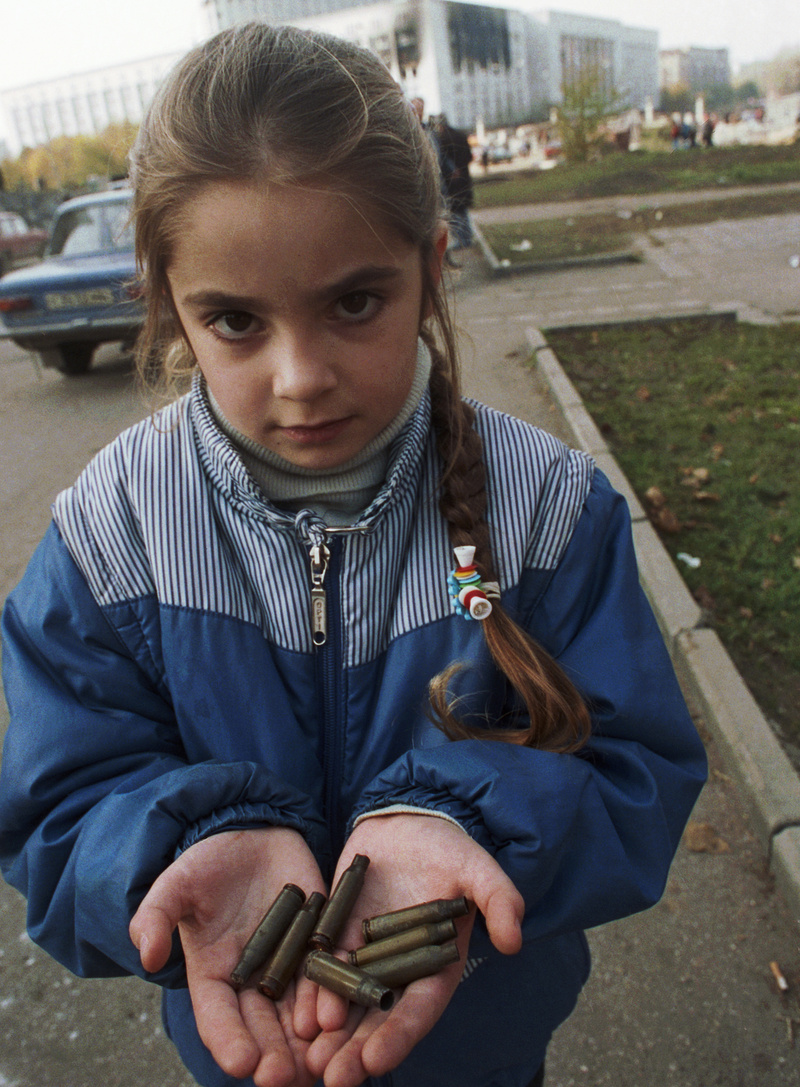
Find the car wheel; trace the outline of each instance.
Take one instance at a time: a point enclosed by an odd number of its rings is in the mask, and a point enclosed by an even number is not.
[[[86,373],[90,367],[95,347],[94,343],[86,343],[80,342],[61,345],[57,350],[55,366],[58,371],[67,376],[78,376]]]

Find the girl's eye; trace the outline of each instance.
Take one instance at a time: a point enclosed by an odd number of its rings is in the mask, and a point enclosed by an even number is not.
[[[246,337],[256,331],[256,320],[250,313],[235,311],[216,316],[209,323],[210,327],[219,335],[224,338],[233,340]]]
[[[337,308],[341,316],[347,319],[357,321],[365,321],[372,317],[378,310],[380,301],[375,295],[366,291],[353,291],[341,297],[337,302]]]

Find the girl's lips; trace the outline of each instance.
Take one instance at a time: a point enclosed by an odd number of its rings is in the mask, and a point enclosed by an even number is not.
[[[346,417],[319,424],[280,427],[281,432],[292,441],[301,444],[320,444],[331,441],[338,437],[350,422],[350,417]]]

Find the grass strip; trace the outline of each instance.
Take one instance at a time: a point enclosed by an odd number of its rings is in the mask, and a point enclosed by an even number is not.
[[[671,191],[690,191],[703,188],[723,189],[735,186],[800,181],[800,143],[790,145],[717,148],[683,151],[611,153],[595,163],[579,164],[561,164],[549,170],[518,170],[476,178],[475,207],[479,208],[624,195],[647,194]]]
[[[691,590],[715,628],[757,700],[796,761],[800,748],[800,497],[798,450],[800,446],[800,361],[797,326],[722,325],[710,319],[548,333],[548,339],[641,500]]]
[[[636,235],[662,228],[694,226],[717,221],[731,221],[765,215],[800,213],[800,190],[793,192],[765,192],[757,200],[750,196],[725,197],[661,206],[656,202],[645,202],[631,211],[580,214],[565,218],[538,219],[499,224],[483,224],[480,229],[497,259],[515,265],[613,253],[634,248]],[[658,237],[651,234],[651,240],[658,244]]]

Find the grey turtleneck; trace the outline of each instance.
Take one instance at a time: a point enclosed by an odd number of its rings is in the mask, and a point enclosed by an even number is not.
[[[309,469],[296,466],[240,432],[226,418],[208,389],[209,405],[219,425],[235,446],[247,468],[265,495],[277,506],[292,511],[308,508],[317,513],[331,526],[349,525],[373,500],[386,476],[390,446],[420,403],[430,376],[431,362],[428,348],[419,340],[416,365],[410,392],[398,415],[354,457],[343,464],[329,469]]]

